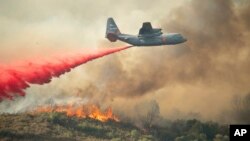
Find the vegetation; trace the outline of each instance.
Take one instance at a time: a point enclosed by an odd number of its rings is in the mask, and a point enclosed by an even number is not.
[[[219,125],[218,123],[212,122],[206,122],[204,123],[200,121],[194,119],[192,120],[179,120],[172,122],[170,122],[168,126],[158,127],[154,127],[151,132],[153,132],[155,137],[157,137],[158,140],[181,141],[224,141],[217,137],[218,136],[225,136],[225,141],[229,141],[228,136],[229,132],[228,130],[228,126],[224,125]]]
[[[250,93],[249,93],[244,96],[238,97],[240,96],[235,97],[233,100],[233,107],[231,113],[234,120],[235,118],[235,122],[239,124],[249,124],[250,122],[250,107],[249,109],[250,105]]]
[[[48,140],[58,141],[89,140],[104,140],[121,141],[125,140],[134,141],[152,141],[150,140],[163,141],[228,141],[228,126],[223,126],[213,122],[208,122],[204,123],[197,120],[189,120],[165,121],[161,126],[157,126],[153,125],[147,130],[138,128],[132,124],[128,123],[111,121],[106,122],[102,122],[91,119],[80,119],[73,117],[68,117],[64,114],[60,113],[44,113],[46,114],[32,115],[28,114],[8,115],[0,115],[0,140],[23,140],[27,141],[32,140]]]

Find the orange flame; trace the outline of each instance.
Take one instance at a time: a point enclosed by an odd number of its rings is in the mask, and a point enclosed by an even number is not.
[[[108,108],[103,112],[101,110],[98,106],[91,104],[93,105],[77,105],[77,106],[70,104],[72,105],[63,105],[49,106],[45,106],[39,107],[32,112],[37,113],[48,113],[55,112],[64,113],[68,116],[71,117],[86,118],[90,118],[95,119],[100,121],[105,122],[109,120],[119,121],[118,117],[114,115],[112,110],[110,107]]]

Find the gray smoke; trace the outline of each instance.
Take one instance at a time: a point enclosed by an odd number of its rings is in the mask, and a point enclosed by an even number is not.
[[[250,91],[249,83],[250,77],[249,73],[250,69],[249,28],[249,1],[218,0],[202,1],[196,0],[172,2],[163,0],[156,3],[149,1],[135,1],[129,0],[118,3],[113,0],[97,3],[87,1],[75,2],[77,3],[63,1],[59,3],[49,2],[50,1],[40,2],[39,7],[45,7],[37,10],[32,9],[22,10],[25,4],[34,2],[27,1],[19,6],[15,6],[16,11],[12,12],[5,8],[1,8],[8,16],[0,16],[6,22],[5,28],[10,22],[12,27],[23,27],[14,31],[7,30],[6,33],[16,33],[18,40],[14,40],[17,43],[11,43],[14,39],[1,36],[4,43],[5,49],[9,54],[5,59],[12,53],[17,54],[15,50],[17,44],[26,45],[35,52],[39,49],[45,46],[49,48],[57,47],[51,51],[58,49],[58,47],[67,48],[74,46],[114,47],[123,45],[123,43],[109,43],[103,40],[105,29],[106,18],[110,16],[114,17],[121,31],[125,33],[137,34],[142,22],[147,21],[151,21],[153,26],[158,27],[162,27],[165,32],[179,32],[183,34],[188,38],[188,42],[182,45],[145,48],[133,48],[95,61],[78,68],[72,72],[55,80],[47,86],[43,86],[39,88],[31,88],[28,95],[33,95],[33,101],[40,95],[39,91],[45,95],[45,97],[56,94],[71,97],[77,95],[104,106],[111,105],[116,111],[120,112],[133,114],[135,105],[144,101],[156,100],[159,105],[161,115],[168,118],[178,118],[186,116],[199,117],[206,120],[217,119],[223,111],[230,108],[232,100],[235,94],[244,94]],[[27,39],[19,34],[27,29],[39,44],[27,43]],[[111,9],[109,3],[113,3],[113,5]],[[8,2],[3,3],[14,6]],[[30,99],[29,103],[34,103]],[[14,105],[16,101],[10,103]],[[49,37],[43,37],[44,34]],[[8,49],[10,44],[12,48]],[[0,106],[5,105],[1,103]]]

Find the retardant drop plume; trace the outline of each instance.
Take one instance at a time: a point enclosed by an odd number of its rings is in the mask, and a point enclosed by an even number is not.
[[[24,89],[28,88],[30,84],[42,84],[49,83],[53,77],[57,77],[63,74],[80,65],[97,58],[110,54],[129,48],[130,47],[110,48],[106,48],[90,50],[85,50],[85,52],[69,53],[57,55],[46,59],[37,59],[30,61],[25,61],[16,63],[9,65],[0,65],[0,100],[5,98],[9,98],[11,99],[16,95],[24,96],[25,94]]]

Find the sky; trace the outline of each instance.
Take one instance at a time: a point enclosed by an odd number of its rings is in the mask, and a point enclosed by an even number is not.
[[[79,0],[72,1],[68,0],[57,1],[53,0],[22,0],[18,1],[10,0],[0,0],[0,63],[7,64],[20,60],[29,59],[36,57],[45,57],[54,53],[61,53],[72,49],[126,46],[127,44],[121,42],[111,43],[105,38],[106,21],[108,17],[113,17],[122,33],[137,34],[143,22],[150,21],[154,27],[162,28],[165,33],[177,32],[182,34],[189,40],[184,45],[138,48],[133,48],[91,62],[73,70],[69,73],[58,78],[53,79],[52,83],[41,86],[35,85],[26,90],[27,97],[19,97],[12,101],[8,100],[0,103],[0,112],[20,112],[35,106],[51,102],[67,102],[77,96],[105,107],[111,105],[116,111],[133,114],[135,105],[146,101],[155,100],[159,104],[161,115],[169,119],[196,117],[206,120],[225,120],[223,114],[232,107],[232,101],[234,97],[247,95],[250,91],[249,82],[250,82],[249,33],[250,25],[249,4],[248,0],[213,0],[209,1],[189,0],[158,0],[154,2],[147,0],[128,0],[124,1],[110,0],[101,1]],[[227,121],[233,121],[229,117]]]

